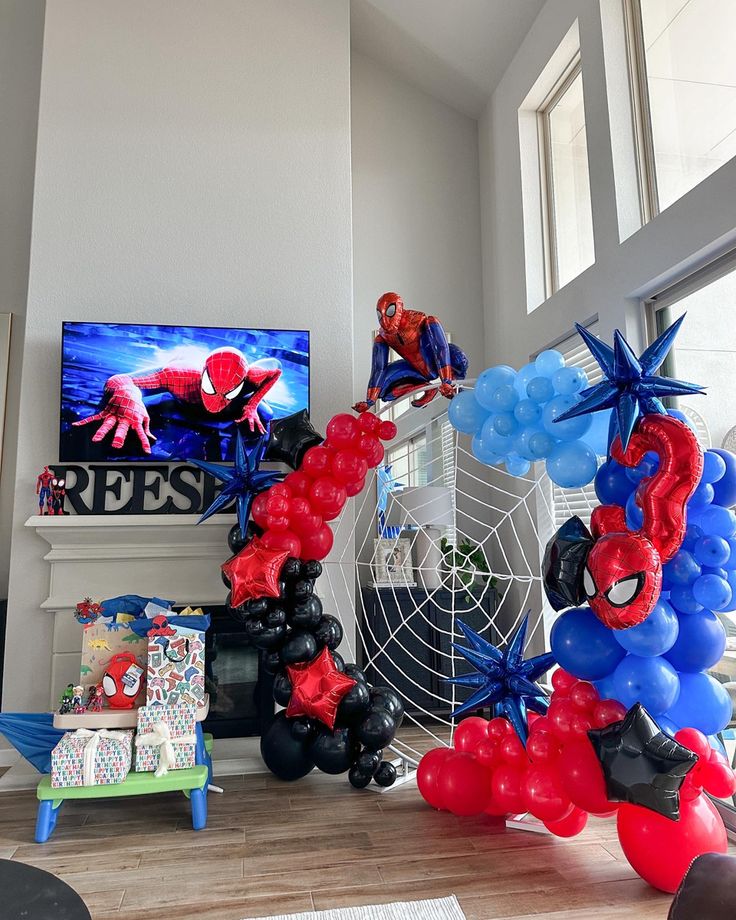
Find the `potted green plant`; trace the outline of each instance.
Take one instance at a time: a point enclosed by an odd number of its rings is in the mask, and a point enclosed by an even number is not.
[[[482,547],[465,538],[454,547],[444,536],[439,543],[449,577],[446,583],[449,589],[453,591],[465,591],[466,603],[472,603],[474,599],[471,592],[473,585],[479,580],[495,588],[498,580],[491,574],[486,555]]]

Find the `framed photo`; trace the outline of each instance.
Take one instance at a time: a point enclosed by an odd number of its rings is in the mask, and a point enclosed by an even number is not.
[[[406,538],[398,539],[374,539],[374,577],[376,585],[394,585],[411,586],[415,585],[411,554],[411,540]]]

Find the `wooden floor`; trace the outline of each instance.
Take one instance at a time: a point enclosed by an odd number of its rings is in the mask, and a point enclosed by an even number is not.
[[[414,784],[381,794],[352,790],[345,778],[314,774],[294,784],[283,784],[271,776],[223,777],[224,795],[210,794],[210,819],[206,831],[191,832],[187,801],[179,794],[64,804],[53,838],[43,846],[32,843],[36,801],[34,792],[0,794],[0,857],[18,859],[60,875],[84,897],[95,920],[233,920],[325,908],[456,895],[469,920],[539,918],[586,920],[665,918],[671,898],[653,891],[633,873],[621,854],[612,821],[597,820],[574,840],[562,840],[520,831],[506,831],[487,818],[463,819],[434,812],[423,803]]]

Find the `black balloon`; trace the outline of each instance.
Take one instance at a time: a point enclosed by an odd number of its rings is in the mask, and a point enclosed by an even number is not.
[[[344,672],[345,668],[345,664],[344,660],[340,654],[336,651],[332,649],[332,656],[336,667],[339,672]]]
[[[308,741],[315,731],[315,726],[309,719],[303,718],[291,720],[291,729],[294,737],[304,742]]]
[[[295,470],[299,467],[305,453],[310,447],[319,445],[324,439],[314,428],[310,420],[308,411],[304,409],[289,416],[271,422],[269,441],[264,459],[285,463]]]
[[[373,779],[379,786],[386,787],[393,785],[397,777],[397,771],[393,764],[387,761],[383,761],[378,768],[374,775]]]
[[[300,577],[302,565],[299,559],[295,557],[289,557],[283,565],[280,573],[282,578],[287,579],[295,579]]]
[[[548,599],[553,609],[560,610],[583,603],[586,597],[583,585],[584,566],[593,544],[593,538],[585,525],[579,517],[575,516],[565,522],[547,544],[542,565],[543,586]]]
[[[289,781],[294,781],[308,774],[314,767],[314,763],[310,756],[306,745],[294,737],[291,726],[284,713],[280,712],[276,716],[274,721],[261,738],[260,747],[262,757],[269,770],[282,780]]]
[[[686,776],[698,760],[697,755],[665,734],[640,703],[636,703],[627,713],[622,721],[613,723],[605,728],[587,731],[604,772],[607,797],[612,801],[624,801],[645,807],[675,821],[679,819],[679,790]]]
[[[381,707],[375,707],[358,726],[356,732],[359,741],[368,749],[376,751],[384,747],[392,741],[396,730],[396,724],[389,712]]]
[[[238,524],[233,525],[228,534],[227,540],[229,548],[234,555],[240,553],[250,541],[253,537],[262,535],[263,531],[254,521],[249,521],[246,528],[245,534],[242,533]]]
[[[223,583],[228,590],[230,590],[231,586],[230,580],[229,579],[223,570],[221,568],[221,579]]]
[[[267,673],[274,675],[280,670],[283,665],[280,655],[278,651],[272,651],[264,653],[263,666]]]
[[[254,640],[266,631],[266,627],[259,616],[244,615],[244,619],[243,621],[246,633],[250,638]]]
[[[261,616],[267,613],[269,609],[268,598],[256,598],[248,601],[244,604],[244,610],[249,614],[257,616]]]
[[[334,774],[342,773],[348,770],[355,759],[358,749],[358,745],[349,729],[343,728],[338,728],[332,731],[322,726],[309,745],[309,754],[317,767],[325,773]]]
[[[354,764],[349,770],[348,777],[350,783],[354,788],[359,789],[366,788],[370,783],[372,778],[372,774],[367,774],[358,770]]]
[[[302,576],[311,580],[315,580],[321,576],[323,569],[321,562],[317,560],[308,560],[310,561],[303,562],[301,568]]]
[[[381,756],[382,752],[378,751],[372,751],[364,750],[359,755],[355,763],[356,769],[362,773],[372,777],[378,768],[381,762]]]
[[[253,643],[256,648],[263,650],[268,650],[280,645],[286,634],[286,626],[275,626],[277,627],[264,628],[262,632],[252,638]]]
[[[311,633],[300,630],[292,630],[288,636],[281,649],[281,653],[282,659],[286,665],[293,664],[300,662],[309,661],[315,657],[318,648],[317,643],[314,637]]]
[[[367,679],[363,670],[354,663],[346,663],[344,673],[356,680],[363,683],[367,683]]]
[[[281,626],[285,624],[287,619],[287,613],[282,607],[275,607],[268,611],[265,617],[265,625],[270,628],[277,626]]]
[[[381,686],[375,686],[370,691],[370,702],[376,706],[384,708],[389,712],[396,723],[397,730],[400,727],[405,711],[403,702],[399,696],[392,688]]]
[[[306,628],[315,628],[322,618],[323,608],[320,600],[317,596],[313,595],[294,605],[290,618],[293,625]]]
[[[293,588],[293,595],[296,601],[299,602],[304,600],[312,595],[314,590],[314,584],[312,580],[302,578],[294,583]]]
[[[326,615],[321,618],[314,632],[315,638],[320,646],[325,646],[331,650],[336,649],[342,640],[343,636],[343,631],[340,622],[334,617],[330,615]]]
[[[292,685],[285,670],[276,674],[273,686],[273,696],[276,703],[282,706],[287,706],[290,700],[292,692]]]
[[[337,720],[338,724],[355,724],[363,719],[370,705],[370,699],[368,689],[366,683],[358,682],[341,699],[337,712]]]

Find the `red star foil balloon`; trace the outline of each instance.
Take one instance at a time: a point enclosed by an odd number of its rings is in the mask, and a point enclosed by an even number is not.
[[[231,584],[231,607],[239,607],[250,599],[261,597],[280,597],[279,578],[282,566],[289,556],[289,551],[271,549],[265,546],[257,536],[238,554],[232,557],[221,566],[222,571]]]
[[[307,716],[318,720],[333,730],[335,724],[338,707],[343,697],[356,685],[357,681],[340,672],[329,649],[325,647],[319,655],[311,661],[288,666],[286,670],[292,686],[292,694],[286,712],[288,718]]]

